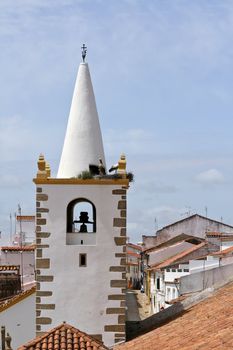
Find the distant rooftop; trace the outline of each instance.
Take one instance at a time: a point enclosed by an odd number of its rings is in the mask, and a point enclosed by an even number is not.
[[[187,221],[196,217],[202,218],[203,219],[212,221],[218,224],[230,227],[232,230],[233,226],[229,225],[219,221],[212,219],[208,217],[203,216],[198,214],[194,214],[192,215],[177,221],[165,226],[162,228],[158,230],[157,229],[157,234],[158,233],[163,230],[177,224],[182,222]]]

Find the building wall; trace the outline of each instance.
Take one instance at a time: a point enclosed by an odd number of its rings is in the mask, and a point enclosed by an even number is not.
[[[206,271],[202,271],[182,277],[180,280],[180,294],[182,295],[186,293],[198,292],[211,287],[218,285],[222,285],[222,284],[232,280],[233,263],[227,265],[214,268]]]
[[[151,277],[150,289],[151,309],[153,313],[159,312],[162,308],[166,308],[171,306],[165,303],[179,296],[179,287],[177,283],[174,283],[175,279],[179,279],[181,277],[189,274],[189,264],[182,264],[177,267],[169,267],[166,269],[159,271],[151,271],[150,275]]]
[[[233,233],[233,228],[225,224],[216,222],[212,220],[198,215],[195,215],[191,217],[181,221],[157,231],[157,242],[160,243],[178,235],[182,233],[191,235],[202,238],[205,238],[206,234],[206,231],[212,231]]]
[[[111,345],[115,342],[125,340],[125,315],[126,261],[125,257],[126,251],[126,189],[116,181],[116,185],[42,185],[37,188],[37,314],[37,335],[65,321],[91,335],[101,336],[106,345]],[[94,237],[91,244],[85,246],[85,239],[83,245],[66,245],[66,210],[69,203],[76,198],[85,198],[91,201],[96,207],[97,223],[97,232],[83,235]],[[79,267],[79,253],[85,253],[87,257],[87,267]]]
[[[24,344],[30,340],[34,339],[36,334],[35,325],[35,292],[24,299],[4,310],[0,312],[0,325],[4,325],[6,327],[6,331],[11,335],[12,339],[11,346],[12,344],[12,349],[17,349],[19,346]]]
[[[143,249],[145,250],[155,246],[156,244],[157,246],[157,237],[155,236],[148,236],[142,235],[142,241]]]
[[[20,233],[22,228],[22,232],[23,244],[31,244],[35,242],[35,218],[30,220],[23,220],[23,216],[21,221],[20,222],[20,218],[18,215],[16,223],[16,235],[14,235],[14,239],[13,240],[15,244],[20,244]]]

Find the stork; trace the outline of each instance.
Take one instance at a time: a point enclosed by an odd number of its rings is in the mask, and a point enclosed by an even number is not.
[[[109,170],[109,172],[111,172],[115,170],[116,173],[117,170],[119,165],[118,164],[117,162],[114,166],[113,164]]]

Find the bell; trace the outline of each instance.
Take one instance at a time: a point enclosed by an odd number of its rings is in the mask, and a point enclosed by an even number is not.
[[[89,223],[89,219],[88,212],[80,212],[79,221],[82,223]]]

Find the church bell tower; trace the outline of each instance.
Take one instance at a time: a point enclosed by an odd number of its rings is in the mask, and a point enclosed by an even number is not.
[[[111,175],[107,173],[102,138],[93,89],[88,65],[85,61],[86,47],[82,46],[82,53],[83,61],[79,66],[58,173],[56,177],[51,177],[50,168],[43,155],[39,157],[37,174],[33,181],[36,185],[36,278],[37,285],[36,296],[36,323],[37,335],[41,335],[64,321],[103,341],[106,346],[110,346],[117,342],[125,340],[126,250],[126,217],[127,191],[129,184],[127,177],[125,155],[120,157],[115,173]]]

